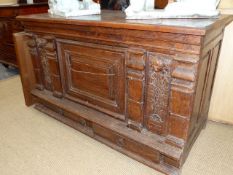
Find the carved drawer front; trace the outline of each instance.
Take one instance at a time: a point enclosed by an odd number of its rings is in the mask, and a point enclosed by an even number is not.
[[[149,130],[158,134],[165,134],[166,126],[166,120],[168,115],[169,103],[170,90],[171,78],[171,67],[172,61],[170,57],[166,55],[162,54],[153,53],[149,53],[148,57],[149,61],[148,70],[148,78],[146,92],[147,92],[146,97],[146,125]]]
[[[124,100],[125,96],[125,62],[125,53],[124,49],[94,44],[63,40],[58,40],[58,48],[61,71],[63,82],[64,93],[65,97],[69,99],[83,104],[92,107],[101,111],[109,114],[117,118],[124,119],[125,104]]]

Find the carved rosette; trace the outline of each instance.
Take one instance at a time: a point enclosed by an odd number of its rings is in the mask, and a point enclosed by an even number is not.
[[[171,59],[164,55],[160,54],[156,54],[152,53],[154,54],[149,54],[149,71],[148,75],[149,75],[147,83],[147,97],[146,104],[147,102],[146,109],[146,125],[149,130],[158,134],[162,134],[165,133],[166,125],[166,119],[168,114],[169,92],[170,94],[171,72]]]

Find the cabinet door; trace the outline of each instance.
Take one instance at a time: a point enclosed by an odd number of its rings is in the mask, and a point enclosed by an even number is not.
[[[65,97],[69,99],[83,104],[99,110],[103,112],[107,113],[117,118],[124,119],[125,107],[125,56],[126,54],[124,48],[112,47],[103,45],[64,40],[58,40],[58,44],[59,59],[63,84],[64,93]]]

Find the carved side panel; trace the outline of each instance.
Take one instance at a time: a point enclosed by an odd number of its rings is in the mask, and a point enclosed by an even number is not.
[[[150,53],[149,55],[148,66],[148,71],[147,92],[146,97],[147,95],[146,104],[146,122],[145,122],[148,129],[149,130],[156,133],[161,135],[161,134],[165,133],[166,127],[166,122],[168,114],[169,95],[170,91],[171,73],[171,65],[172,61],[168,56],[161,54]]]
[[[46,75],[46,84],[47,82],[49,89],[50,87],[53,92],[53,95],[57,97],[62,97],[62,90],[61,79],[60,74],[58,61],[56,49],[56,45],[55,41],[53,37],[47,36],[48,37],[44,37],[41,41],[42,41],[42,46],[44,42],[45,43],[43,48],[41,48],[41,59],[44,70],[44,75]],[[40,40],[39,38],[39,42],[40,44]],[[43,41],[44,40],[46,41]]]
[[[36,76],[37,84],[37,88],[41,90],[45,89],[44,88],[48,90],[53,91],[53,95],[57,97],[61,97],[62,95],[62,91],[61,80],[59,70],[58,61],[56,51],[56,47],[54,38],[50,36],[46,36],[32,35],[28,34],[29,39],[28,44],[31,55],[33,62],[34,71]]]
[[[129,50],[128,52],[128,56],[126,61],[127,71],[127,101],[127,110],[128,126],[133,129],[140,131],[143,129],[143,125],[144,119],[143,120],[144,112],[144,99],[145,79],[145,63],[146,55],[144,51],[145,50]]]

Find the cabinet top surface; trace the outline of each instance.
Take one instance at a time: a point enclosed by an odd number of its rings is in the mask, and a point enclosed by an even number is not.
[[[158,19],[136,20],[129,20],[125,19],[125,14],[119,11],[115,11],[103,10],[101,15],[93,15],[72,17],[66,18],[58,16],[46,14],[36,14],[24,16],[18,16],[18,20],[26,22],[39,22],[51,24],[56,24],[75,25],[79,26],[81,25],[97,27],[121,28],[140,30],[157,31],[166,32],[179,33],[199,35],[205,35],[206,31],[210,29],[215,28],[223,27],[233,20],[233,16],[226,15],[222,15],[218,18],[206,19]]]

